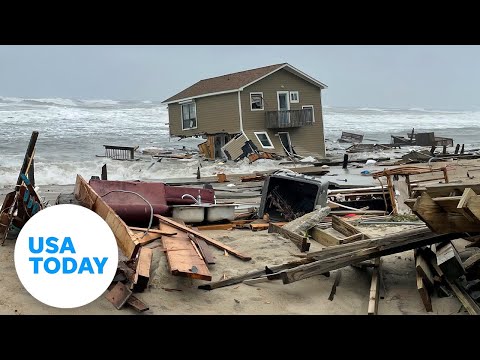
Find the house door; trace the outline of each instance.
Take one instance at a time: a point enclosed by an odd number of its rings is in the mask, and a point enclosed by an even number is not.
[[[284,150],[288,156],[289,156],[295,153],[294,152],[291,141],[290,136],[288,132],[280,132],[278,133],[280,141],[284,149]]]
[[[278,105],[279,117],[279,123],[281,124],[285,124],[285,125],[290,123],[290,118],[289,109],[290,111],[289,95],[288,91],[278,91],[277,94]]]

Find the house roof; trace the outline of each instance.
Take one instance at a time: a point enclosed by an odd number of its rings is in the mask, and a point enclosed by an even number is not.
[[[327,86],[305,74],[287,63],[283,63],[252,69],[220,76],[202,80],[196,83],[173,96],[163,101],[163,103],[173,103],[198,97],[204,97],[239,91],[246,87],[283,68],[299,76],[321,88],[326,88]]]

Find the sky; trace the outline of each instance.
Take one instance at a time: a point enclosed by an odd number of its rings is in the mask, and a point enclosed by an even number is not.
[[[286,62],[329,86],[322,93],[323,104],[331,106],[386,108],[415,108],[457,110],[480,110],[479,86],[480,82],[480,46],[382,45],[303,45],[299,46],[251,45],[153,45],[149,46],[129,45],[122,46],[96,45],[92,46],[68,45],[22,45],[18,46],[0,45],[0,97],[135,100],[164,100],[196,82],[202,79],[273,64]]]

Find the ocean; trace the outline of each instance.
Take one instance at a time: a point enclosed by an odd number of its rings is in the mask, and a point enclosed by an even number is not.
[[[192,138],[186,139],[170,138],[168,128],[168,112],[166,106],[154,101],[135,101],[52,99],[28,99],[0,97],[0,187],[14,185],[18,175],[32,131],[39,131],[35,157],[35,177],[38,185],[57,184],[73,184],[77,173],[88,179],[93,175],[99,175],[103,164],[107,164],[109,178],[115,180],[147,180],[194,176],[199,165],[203,176],[209,176],[222,171],[229,173],[249,173],[278,167],[278,161],[260,160],[251,165],[246,161],[234,164],[218,161],[199,164],[198,160],[163,160],[149,168],[152,159],[144,156],[142,161],[116,161],[96,156],[105,154],[103,145],[139,146],[139,150],[154,149],[168,150],[185,148],[194,150],[205,140]],[[480,147],[480,111],[441,111],[416,108],[411,109],[348,108],[324,106],[324,123],[327,148],[345,148],[336,142],[342,131],[364,134],[365,142],[390,143],[390,135],[404,136],[414,128],[416,132],[434,131],[436,136],[452,137],[455,143],[465,144],[466,149]]]

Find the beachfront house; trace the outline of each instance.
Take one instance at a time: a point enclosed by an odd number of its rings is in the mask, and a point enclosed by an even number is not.
[[[198,147],[209,159],[225,157],[234,160],[246,155],[246,148],[283,155],[296,154],[303,156],[325,157],[325,148],[321,96],[321,91],[326,85],[286,63],[282,63],[201,80],[162,102],[168,105],[170,135],[180,137],[202,136],[207,140]]]

